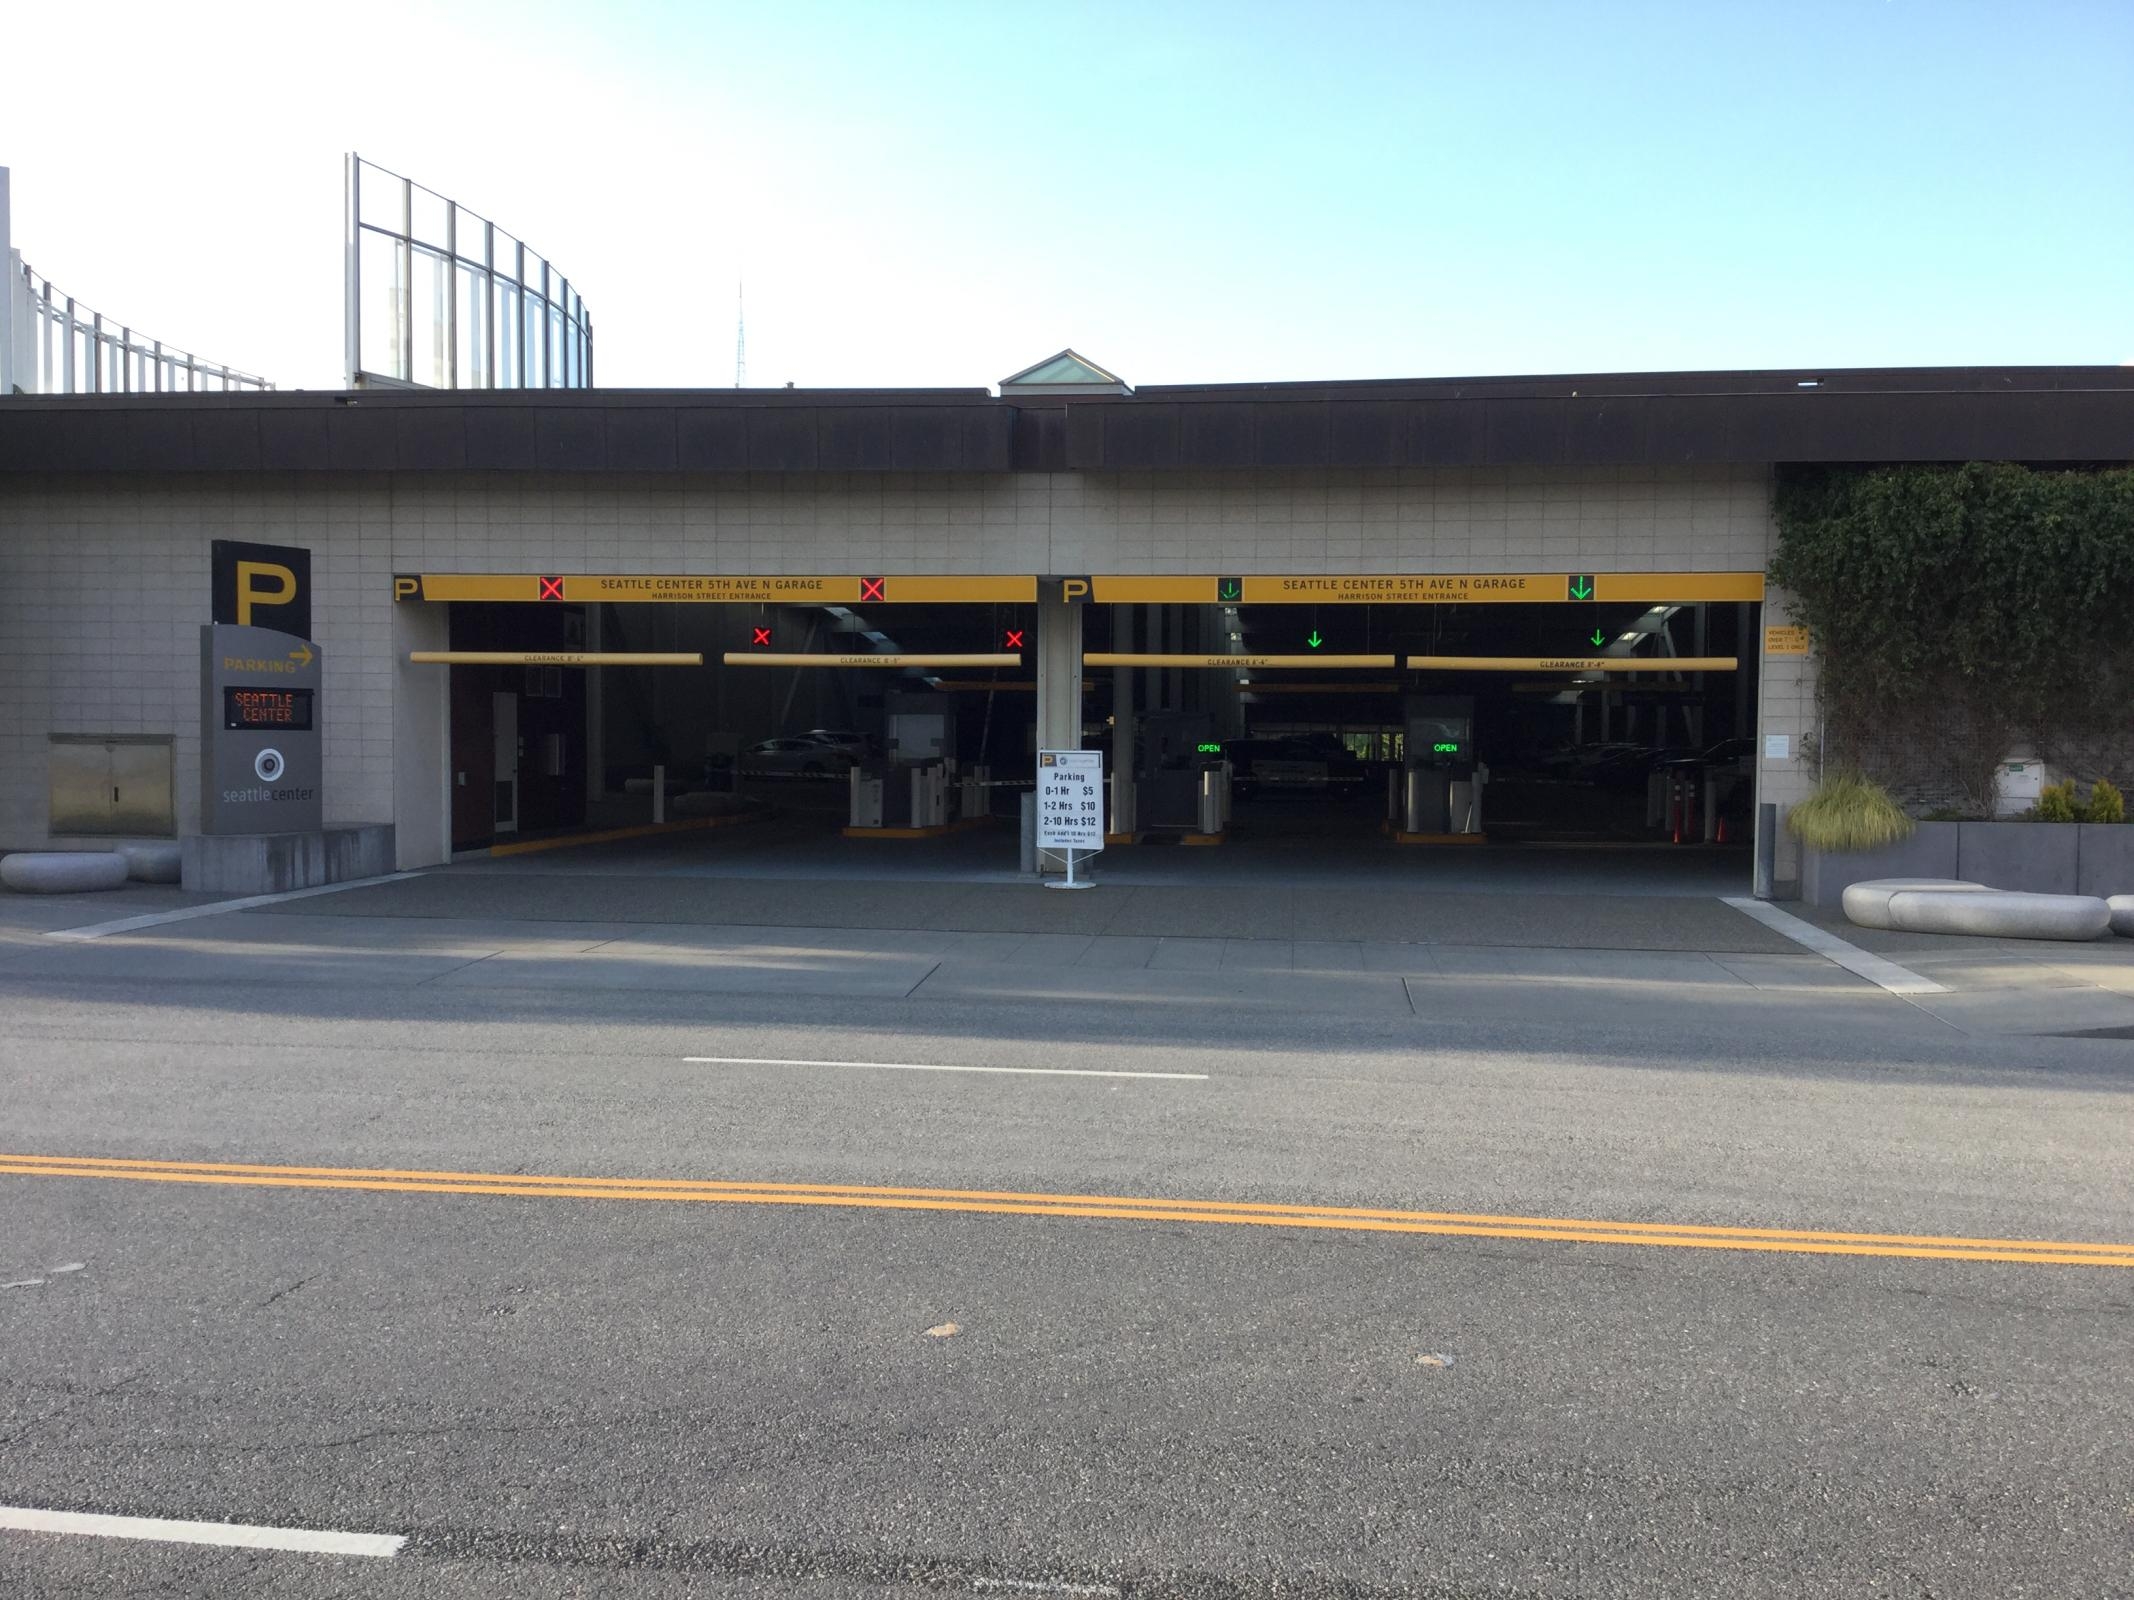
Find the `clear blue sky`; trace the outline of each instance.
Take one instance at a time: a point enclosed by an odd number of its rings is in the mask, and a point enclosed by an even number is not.
[[[594,310],[603,383],[722,386],[733,381],[733,281],[747,277],[751,383],[985,384],[1068,343],[1140,382],[1712,367],[2134,361],[2134,4],[2128,0],[1607,3],[1321,4],[814,3],[417,6],[381,0],[351,12],[87,4],[84,25],[251,98],[187,118],[101,96],[86,109],[68,72],[41,74],[0,124],[0,160],[16,169],[16,246],[62,285],[162,336],[294,384],[330,385],[339,369],[339,151],[354,147],[510,225],[572,275]],[[146,236],[203,225],[251,233],[271,285],[233,304],[227,274],[161,267],[138,249]],[[478,48],[507,104],[483,106]]]

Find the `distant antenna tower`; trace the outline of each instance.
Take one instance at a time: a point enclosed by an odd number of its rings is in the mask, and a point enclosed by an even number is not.
[[[737,279],[737,317],[734,386],[738,389],[744,386],[746,373],[745,312],[742,282]]]

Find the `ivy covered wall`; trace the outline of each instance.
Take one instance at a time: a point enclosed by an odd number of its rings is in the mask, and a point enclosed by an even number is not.
[[[1775,486],[1778,541],[1770,572],[1814,634],[1825,765],[1858,767],[1887,785],[1912,809],[1991,814],[1994,768],[2006,755],[2027,749],[2064,777],[2134,782],[2134,469],[2042,470],[2007,464],[1781,469]]]

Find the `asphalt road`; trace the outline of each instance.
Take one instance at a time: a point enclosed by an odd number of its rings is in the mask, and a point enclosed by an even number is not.
[[[299,986],[252,985],[241,957],[221,973],[95,982],[74,968],[0,967],[0,1149],[12,1155],[260,1165],[254,1174],[160,1166],[135,1179],[0,1169],[0,1503],[4,1506],[399,1535],[398,1555],[369,1559],[0,1531],[0,1593],[354,1596],[1073,1594],[1145,1596],[2101,1596],[2134,1593],[2134,1267],[1910,1257],[1901,1242],[1752,1249],[1724,1234],[1676,1247],[1520,1237],[1504,1218],[2134,1245],[2134,1044],[1965,1035],[1889,995],[1608,986],[1567,972],[1396,1011],[1178,990],[1100,1001],[954,988],[910,997],[338,986],[327,963]],[[1457,1214],[1445,1233],[1235,1220],[1223,1202]],[[837,1186],[768,1197],[547,1183],[547,1178]],[[1030,1193],[1193,1203],[1138,1216],[1032,1213]],[[882,1070],[947,1065],[1154,1076]],[[960,1194],[854,1196],[854,1185]],[[489,1177],[364,1179],[350,1170]]]

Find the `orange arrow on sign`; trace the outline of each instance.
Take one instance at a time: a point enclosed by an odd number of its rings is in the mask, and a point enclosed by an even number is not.
[[[307,643],[288,653],[290,659],[296,661],[299,666],[308,666],[315,659],[314,653]]]

